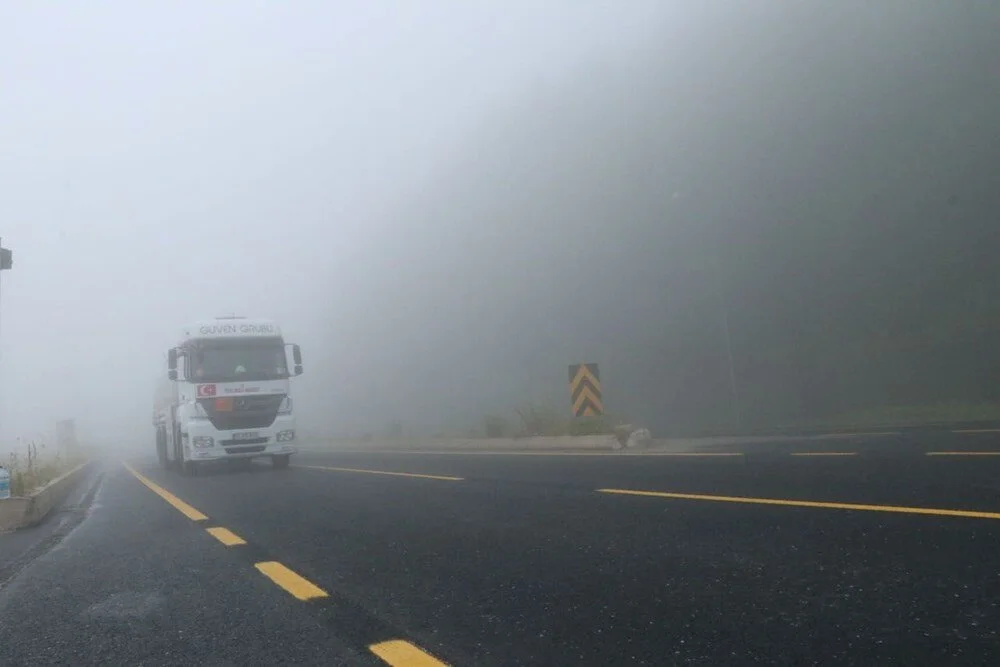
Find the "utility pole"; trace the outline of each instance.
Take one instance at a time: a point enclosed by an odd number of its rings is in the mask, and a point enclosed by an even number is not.
[[[12,253],[10,250],[2,247],[2,239],[0,239],[0,276],[2,276],[2,272],[8,270],[12,269],[13,264]],[[0,415],[2,415],[3,408],[2,393],[2,372],[0,372]],[[2,351],[2,341],[0,341],[0,351]],[[2,352],[0,352],[0,360],[2,360]]]
[[[0,272],[12,269],[13,263],[12,256],[12,252],[8,249],[2,247],[2,238],[0,238]]]
[[[727,288],[721,253],[715,259],[714,266],[715,280],[725,341],[733,418],[738,429],[742,428],[743,421],[741,404],[736,374],[729,318],[729,307],[727,293]]]
[[[13,263],[12,256],[12,252],[8,249],[2,247],[2,238],[0,238],[0,271],[8,270],[12,269]]]
[[[729,321],[728,308],[728,301],[726,297],[724,285],[720,290],[720,297],[723,323],[727,353],[730,385],[732,405],[737,428],[742,428],[742,413],[737,384]]]

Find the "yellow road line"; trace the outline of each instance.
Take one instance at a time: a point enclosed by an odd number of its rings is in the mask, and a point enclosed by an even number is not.
[[[376,454],[446,456],[524,456],[547,457],[637,457],[668,456],[743,456],[744,452],[678,452],[617,450],[609,451],[565,452],[555,451],[517,451],[513,452],[497,451],[459,451],[437,450],[326,450],[310,449],[308,452],[330,454]]]
[[[987,433],[1000,433],[1000,429],[992,428],[994,429],[969,429],[953,430],[954,433],[968,434]]]
[[[123,463],[125,468],[142,483],[191,520],[198,521],[203,521],[209,519],[206,515],[139,473],[127,464]]]
[[[246,541],[228,529],[223,527],[211,527],[206,529],[206,531],[226,546],[236,546],[245,545]]]
[[[926,452],[926,456],[1000,456],[1000,451],[940,451],[938,452]]]
[[[447,667],[447,664],[432,656],[409,642],[402,640],[390,640],[369,646],[369,650],[385,662],[394,667]]]
[[[298,599],[305,601],[312,599],[328,597],[328,593],[280,563],[275,561],[258,562],[253,566],[279,586]]]
[[[366,469],[360,469],[333,467],[309,465],[299,465],[295,467],[298,467],[341,472],[374,474],[383,475],[430,479],[449,481],[461,481],[465,478],[460,477],[437,475],[386,471]]]
[[[845,457],[856,456],[857,452],[791,452],[790,456],[824,456]]]
[[[639,454],[628,454],[628,456],[654,456],[677,457],[736,457],[743,456],[744,452],[651,452]]]
[[[942,516],[991,519],[1000,520],[1000,513],[992,512],[878,505],[807,501],[746,497],[738,497],[680,493],[642,491],[619,489],[596,489],[601,493],[655,497],[689,500],[711,501],[737,503],[850,510]]]
[[[832,439],[858,437],[882,437],[897,436],[901,434],[900,432],[887,432],[881,431],[879,432],[866,432],[844,433],[830,433],[805,437],[812,439]]]

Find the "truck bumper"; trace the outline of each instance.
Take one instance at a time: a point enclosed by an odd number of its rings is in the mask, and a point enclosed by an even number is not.
[[[250,429],[235,431],[220,431],[214,428],[208,420],[202,420],[189,422],[187,432],[183,434],[185,460],[198,461],[230,460],[272,456],[283,456],[297,453],[295,426],[294,418],[287,416],[279,416],[272,425],[266,428]]]

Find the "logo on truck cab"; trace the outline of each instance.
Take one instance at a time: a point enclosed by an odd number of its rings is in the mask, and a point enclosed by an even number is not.
[[[197,395],[199,398],[212,397],[216,396],[217,392],[216,384],[201,384],[197,386]]]
[[[273,324],[257,323],[246,323],[241,325],[229,324],[220,324],[204,325],[200,326],[199,331],[200,335],[212,335],[216,336],[237,334],[246,335],[276,335],[276,328]]]

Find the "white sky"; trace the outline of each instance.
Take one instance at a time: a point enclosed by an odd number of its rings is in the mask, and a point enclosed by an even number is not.
[[[43,3],[32,0],[7,0],[0,5],[0,238],[15,254],[15,270],[3,275],[0,311],[0,440],[48,433],[55,419],[74,415],[88,440],[148,440],[153,380],[163,369],[165,351],[186,321],[232,312],[277,318],[289,339],[303,345],[308,370],[295,391],[317,410],[326,399],[307,390],[335,354],[335,326],[380,239],[406,225],[406,207],[479,125],[539,89],[647,43],[668,4],[654,0],[607,1],[409,2],[280,1]]]

